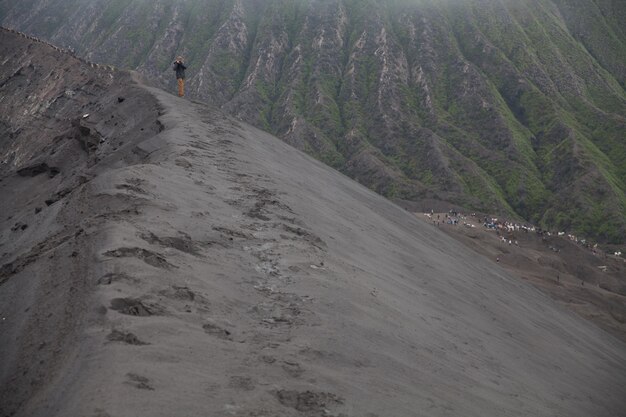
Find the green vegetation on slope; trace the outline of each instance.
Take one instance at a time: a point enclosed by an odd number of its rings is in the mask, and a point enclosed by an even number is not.
[[[406,199],[439,198],[471,208],[523,218],[549,228],[565,229],[607,242],[623,242],[626,232],[626,30],[621,24],[626,16],[626,3],[589,0],[413,0],[250,1],[220,0],[94,0],[91,7],[76,0],[5,0],[0,3],[0,19],[5,24],[73,46],[94,59],[143,70],[167,86],[172,85],[170,63],[175,54],[183,53],[189,62],[189,92],[275,134],[387,196]],[[82,19],[90,24],[75,25]]]

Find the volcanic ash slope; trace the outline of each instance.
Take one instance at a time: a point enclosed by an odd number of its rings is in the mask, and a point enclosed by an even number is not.
[[[3,272],[0,300],[3,314],[1,402],[15,407],[1,415],[34,416],[370,416],[624,416],[626,376],[626,346],[529,286],[509,277],[497,264],[476,254],[381,197],[269,135],[206,107],[149,87],[128,89],[126,99],[139,90],[158,102],[163,130],[131,148],[121,148],[91,168],[93,174],[57,209],[55,221],[82,226],[80,246],[50,268],[40,268],[42,260],[34,256],[21,269]],[[30,371],[38,360],[36,346],[47,349],[47,337],[64,329],[33,332],[52,318],[27,312],[48,303],[55,312],[72,312],[66,333],[71,342],[52,352],[49,364],[37,365],[46,377],[41,381]],[[81,288],[54,286],[54,279],[65,275],[81,276]],[[38,280],[48,280],[48,292],[36,290]],[[39,177],[21,180],[24,189]],[[75,291],[81,298],[58,296]],[[54,297],[75,305],[55,304]]]

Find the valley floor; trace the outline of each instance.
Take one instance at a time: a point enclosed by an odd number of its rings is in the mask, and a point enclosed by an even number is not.
[[[483,220],[472,215],[460,216],[459,224],[450,224],[445,221],[447,212],[430,214],[416,213],[417,217],[434,226],[433,219],[440,219],[439,229],[462,243],[479,254],[495,261],[512,274],[520,279],[531,283],[555,300],[576,312],[620,339],[626,341],[626,260],[600,250],[587,247],[570,239],[566,236],[556,236],[521,230],[501,232],[485,227]]]

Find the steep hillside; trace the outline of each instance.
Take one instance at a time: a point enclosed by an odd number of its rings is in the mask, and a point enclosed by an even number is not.
[[[474,252],[380,196],[268,134],[210,108],[134,82],[128,73],[97,68],[44,44],[0,30],[0,58],[4,62],[0,90],[3,123],[0,228],[0,416],[170,417],[175,416],[369,417],[442,416],[619,416],[625,408],[626,346]]]
[[[623,242],[626,235],[626,37],[622,24],[626,15],[625,1],[567,0],[357,0],[188,0],[184,1],[98,0],[1,0],[0,23],[73,47],[88,59],[140,70],[161,85],[173,88],[171,65],[174,55],[185,54],[190,68],[189,90],[192,96],[216,105],[324,161],[387,197],[414,201],[427,198],[453,202],[474,209],[517,216],[549,228],[570,231],[606,242]]]

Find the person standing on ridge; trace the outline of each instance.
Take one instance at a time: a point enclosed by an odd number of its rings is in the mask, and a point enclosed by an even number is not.
[[[185,72],[186,66],[184,65],[182,56],[178,56],[173,66],[173,70],[175,71],[178,85],[178,93],[179,97],[184,97]]]

